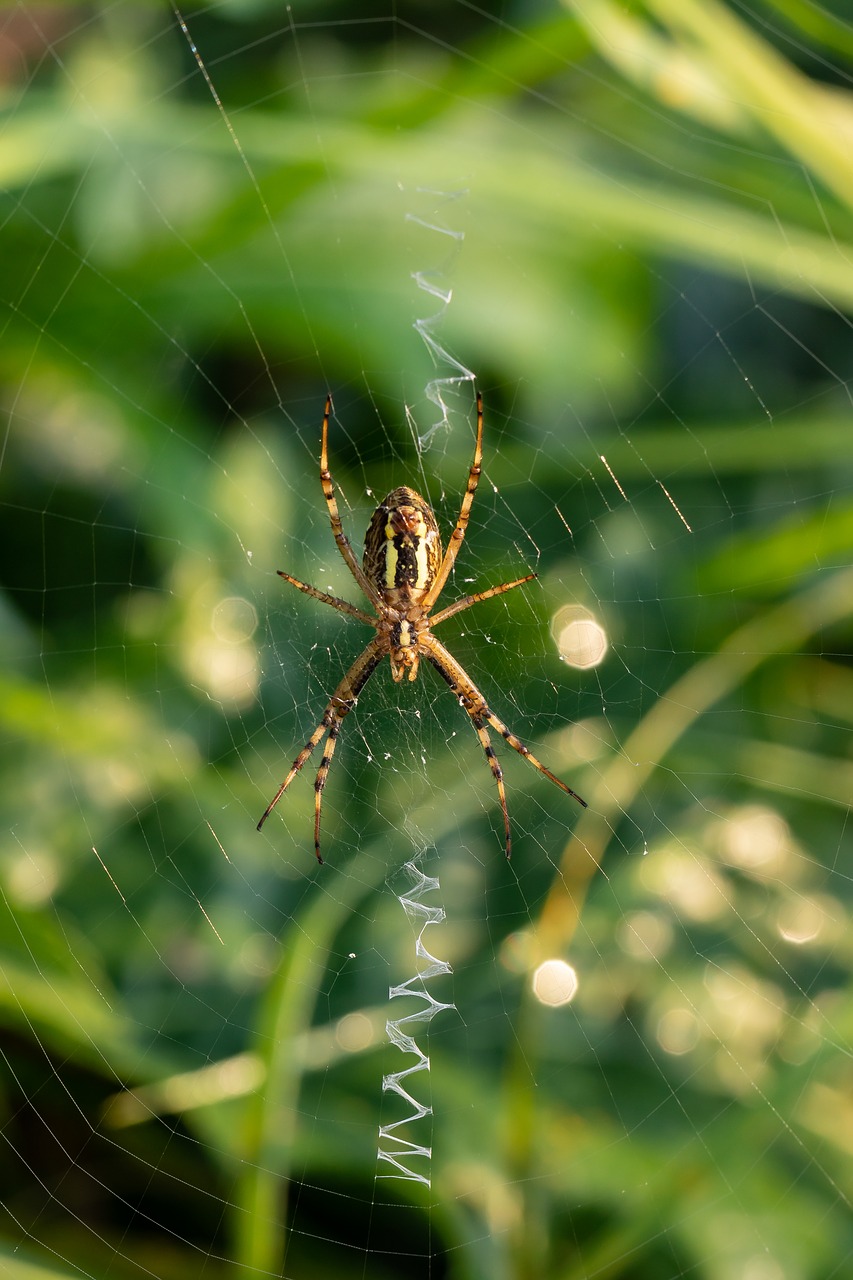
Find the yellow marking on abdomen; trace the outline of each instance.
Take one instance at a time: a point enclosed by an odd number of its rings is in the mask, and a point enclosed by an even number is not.
[[[394,541],[395,532],[393,523],[389,520],[385,528],[386,545],[385,562],[385,587],[390,590],[397,585],[396,580],[398,553]]]
[[[422,513],[417,512],[415,520],[409,517],[395,521],[394,517],[399,509],[395,509],[385,526],[385,555],[383,585],[388,590],[408,585],[413,589],[425,591],[431,579],[429,550],[428,545],[429,529]],[[398,547],[397,538],[403,544]]]
[[[417,574],[414,586],[418,589],[427,589],[429,578],[429,559],[427,551],[427,532],[425,523],[421,517],[417,538],[416,551],[416,558]]]

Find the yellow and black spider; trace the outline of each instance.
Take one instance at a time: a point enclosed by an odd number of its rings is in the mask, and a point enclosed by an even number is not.
[[[507,858],[511,857],[511,834],[502,770],[492,747],[486,725],[494,727],[513,748],[555,784],[586,807],[581,797],[548,770],[491,710],[481,692],[453,656],[434,636],[431,628],[476,603],[502,594],[537,577],[533,574],[463,597],[430,618],[430,612],[444,587],[463,542],[481,471],[483,423],[482,395],[477,395],[477,442],[460,513],[444,556],[434,513],[424,499],[411,488],[401,487],[390,492],[375,510],[366,533],[363,566],[359,564],[342,526],[328,463],[327,437],[332,398],[327,398],[324,411],[320,465],[321,484],[337,546],[354,579],[375,610],[375,616],[278,570],[280,576],[299,590],[375,628],[376,635],[346,673],[333,694],[319,724],[299,754],[258,824],[258,831],[326,733],[329,738],[315,780],[315,850],[319,863],[322,795],[344,717],[352,710],[362,689],[384,656],[389,656],[394,681],[415,680],[422,656],[434,666],[470,717],[496,782],[505,828]]]

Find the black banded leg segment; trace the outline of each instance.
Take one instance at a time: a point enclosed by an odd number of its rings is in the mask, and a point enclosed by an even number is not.
[[[501,734],[508,744],[543,774],[564,791],[586,808],[587,804],[578,794],[554,774],[535,757],[529,749],[496,715],[486,708],[486,713],[484,717],[491,727]]]
[[[505,827],[505,847],[507,860],[511,859],[511,833],[502,768],[498,761],[490,740],[488,732],[482,720],[469,711],[471,720],[483,749],[496,783]]]
[[[336,498],[334,483],[328,465],[328,427],[332,404],[331,396],[327,396],[325,405],[322,431],[320,469],[321,484],[329,515],[332,531],[339,551],[354,578],[366,597],[378,609],[381,603],[380,597],[375,587],[366,576],[343,529]]]
[[[257,831],[261,830],[265,822],[296,775],[301,769],[331,725],[333,713],[331,708],[327,708],[322,720],[293,763],[290,770],[257,824]]]
[[[338,717],[331,726],[324,752],[314,783],[315,797],[315,818],[314,831],[315,853],[318,861],[321,865],[323,861],[320,850],[320,835],[322,796],[333,757],[344,714],[350,710],[351,704],[339,713]]]
[[[552,782],[586,808],[586,802],[571,788],[544,766],[522,741],[491,710],[482,694],[459,663],[431,632],[420,639],[421,650],[448,685],[471,719],[488,759],[497,783],[507,832],[507,847],[509,852],[509,828],[502,777],[496,769],[490,742],[485,731],[486,723],[500,734],[512,748]]]
[[[259,831],[299,771],[328,732],[329,740],[315,780],[315,850],[318,861],[322,863],[319,837],[322,796],[343,719],[353,708],[360,692],[378,665],[383,655],[383,641],[377,636],[355,661],[333,694],[325,710],[321,721],[294,761],[292,767],[256,826]]]
[[[375,625],[375,618],[348,602],[303,582],[284,571],[278,570],[277,574],[290,584],[309,596],[357,619],[370,625]]]
[[[474,456],[458,519],[447,545],[442,563],[434,581],[422,602],[424,610],[430,610],[441,593],[447,581],[465,537],[474,498],[479,482],[482,466],[483,406],[482,395],[477,393],[477,430]]]
[[[529,574],[519,579],[498,585],[480,592],[463,597],[430,618],[430,627],[434,626],[475,604],[505,593],[517,587],[537,578],[538,574]]]

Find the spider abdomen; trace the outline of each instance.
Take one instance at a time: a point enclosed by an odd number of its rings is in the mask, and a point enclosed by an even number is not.
[[[442,561],[441,540],[434,514],[424,499],[409,487],[400,487],[387,495],[374,512],[366,533],[363,566],[367,579],[390,601],[419,599],[433,583]]]

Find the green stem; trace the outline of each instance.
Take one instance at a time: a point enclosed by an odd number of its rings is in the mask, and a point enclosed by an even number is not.
[[[305,1067],[294,1047],[310,1025],[320,987],[327,972],[326,960],[336,935],[362,895],[374,889],[387,872],[384,859],[364,853],[334,880],[334,898],[319,888],[304,912],[293,921],[283,945],[283,958],[266,994],[257,1031],[258,1052],[265,1069],[265,1084],[249,1102],[244,1125],[242,1175],[235,1190],[235,1262],[245,1275],[279,1274],[284,1250],[287,1189],[296,1134],[298,1098]]]

